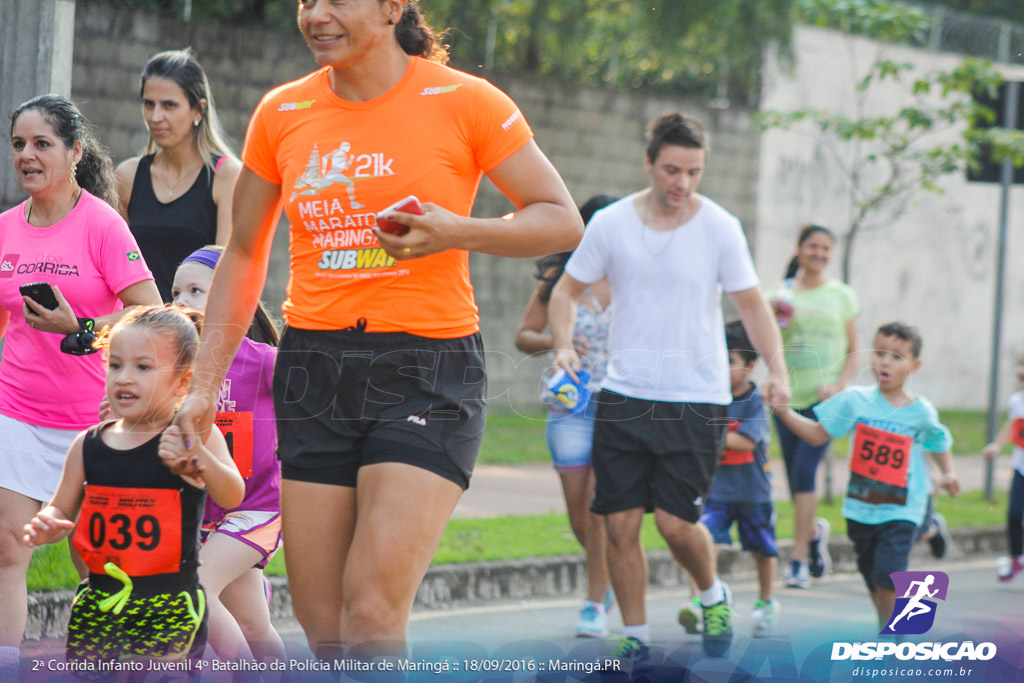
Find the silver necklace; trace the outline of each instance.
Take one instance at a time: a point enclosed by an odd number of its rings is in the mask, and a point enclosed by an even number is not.
[[[655,231],[649,227],[650,211],[649,200],[650,202],[650,194],[644,201],[643,210],[643,216],[641,216],[640,237],[641,246],[649,255],[657,257],[663,255],[671,246],[680,227],[681,226],[677,225],[669,231],[671,233],[666,243],[660,249],[656,248],[652,250],[647,244],[646,235],[647,230],[654,232],[664,232],[662,231]]]
[[[54,224],[58,222],[68,215],[74,208],[77,204],[82,194],[82,189],[80,186],[68,210],[56,221],[54,221]],[[34,202],[30,202],[26,218],[26,222],[30,222],[31,217],[34,206]]]

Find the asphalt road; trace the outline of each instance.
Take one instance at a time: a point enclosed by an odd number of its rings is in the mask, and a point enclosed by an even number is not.
[[[997,583],[991,558],[914,568],[943,571],[949,575],[948,599],[938,602],[934,625],[927,634],[909,637],[909,641],[966,641],[995,643],[999,652],[993,661],[901,662],[892,657],[877,661],[830,661],[834,642],[879,641],[874,614],[859,575],[838,574],[806,591],[778,588],[782,609],[775,634],[768,639],[750,639],[750,613],[756,593],[753,582],[735,583],[736,637],[727,659],[706,658],[698,636],[687,635],[675,622],[676,611],[687,595],[684,590],[659,590],[648,593],[648,615],[652,638],[651,665],[654,673],[633,671],[631,676],[603,673],[587,677],[587,667],[603,666],[612,646],[607,641],[573,638],[578,599],[495,603],[442,610],[416,610],[410,621],[410,662],[450,662],[459,668],[442,672],[407,672],[404,679],[431,682],[475,680],[527,681],[618,680],[680,680],[682,670],[690,671],[689,681],[864,681],[864,676],[855,675],[856,667],[910,667],[910,677],[874,676],[875,680],[897,681],[921,679],[967,681],[1024,680],[1016,676],[1024,651],[1024,583],[1005,585]],[[296,621],[283,619],[275,624],[287,643],[293,669],[311,660]],[[59,657],[62,643],[52,641],[27,643],[23,655],[29,658]],[[330,681],[329,675],[306,670],[294,672],[299,681]],[[354,680],[400,680],[390,675],[355,674]],[[621,622],[616,609],[610,623],[613,632],[621,632]],[[557,671],[551,668],[553,662],[567,663],[577,671]],[[227,675],[205,674],[204,680],[227,680]],[[25,677],[29,680],[53,680],[48,678]]]
[[[757,591],[753,581],[733,584],[737,612],[735,640],[727,660],[705,658],[698,636],[687,635],[675,622],[676,611],[687,596],[686,590],[657,590],[648,594],[648,614],[653,645],[652,660],[668,665],[667,680],[684,668],[691,668],[691,681],[733,681],[738,670],[760,675],[749,680],[806,680],[855,681],[863,677],[852,674],[856,666],[898,666],[906,662],[829,661],[834,642],[880,641],[873,608],[859,574],[838,574],[806,591],[778,588],[782,609],[775,634],[769,639],[750,638],[750,614]],[[606,642],[572,637],[579,599],[529,601],[414,612],[409,628],[412,660],[451,657],[459,660],[482,661],[532,659],[543,667],[552,659],[592,662],[602,661],[610,650]],[[996,660],[1015,669],[1020,666],[1024,636],[1024,582],[1006,585],[996,582],[992,559],[988,559],[914,568],[944,571],[950,576],[947,600],[938,603],[933,628],[924,635],[908,637],[910,641],[993,641],[999,647]],[[1020,678],[1003,678],[992,669],[993,662],[965,662],[910,662],[912,675],[905,677],[875,676],[876,680],[917,680],[921,678],[964,681],[1024,680]],[[297,646],[302,634],[294,620],[277,624],[283,636]],[[532,680],[532,674],[505,672],[493,680]],[[613,632],[621,633],[621,621],[616,609],[610,623]],[[584,673],[570,674],[566,680],[581,679]],[[470,675],[462,670],[462,681]]]

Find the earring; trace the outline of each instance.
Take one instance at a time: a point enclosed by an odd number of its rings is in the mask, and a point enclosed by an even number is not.
[[[77,162],[73,161],[70,168],[69,180],[69,184],[74,184],[76,179],[77,169]]]
[[[395,23],[396,22],[392,19],[389,19],[387,23],[389,24],[387,25],[394,25]]]
[[[193,122],[194,127],[198,127],[200,125],[200,121],[197,120]]]

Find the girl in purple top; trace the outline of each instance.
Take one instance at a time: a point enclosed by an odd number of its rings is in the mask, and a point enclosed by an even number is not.
[[[261,304],[222,385],[216,421],[227,440],[233,457],[245,481],[245,497],[240,505],[231,509],[220,508],[208,498],[203,521],[205,542],[200,553],[200,579],[207,593],[210,617],[209,643],[220,656],[228,658],[284,659],[284,645],[271,623],[264,587],[263,569],[281,543],[280,497],[280,464],[276,457],[277,437],[272,398],[272,377],[279,333]],[[204,312],[213,273],[223,248],[210,245],[191,253],[176,270],[172,287],[173,302]]]

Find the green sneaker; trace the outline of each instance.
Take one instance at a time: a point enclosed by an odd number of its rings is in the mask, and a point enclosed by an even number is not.
[[[612,649],[611,656],[626,662],[631,662],[635,663],[647,660],[649,656],[649,647],[634,637],[629,636],[625,636],[620,638]]]
[[[699,598],[695,596],[690,604],[685,604],[680,610],[677,617],[679,623],[688,634],[698,634],[702,633],[703,623],[702,607],[700,603]]]
[[[754,637],[764,637],[770,635],[773,629],[780,610],[780,605],[778,600],[764,601],[760,599],[755,601],[751,619],[752,623],[752,633]]]
[[[725,656],[731,645],[733,632],[732,623],[732,593],[729,585],[722,581],[725,597],[722,601],[710,606],[702,606],[704,628],[703,633],[703,643],[705,651],[708,656],[717,657]]]

